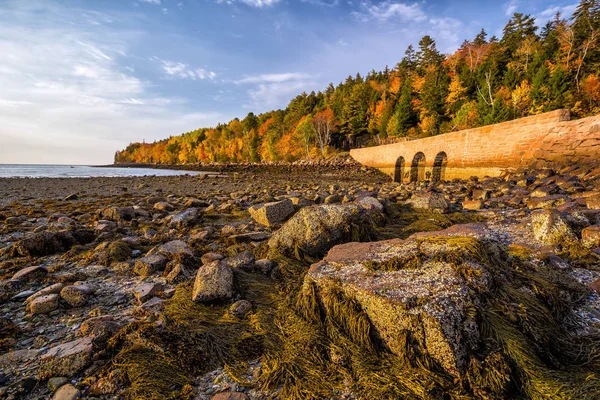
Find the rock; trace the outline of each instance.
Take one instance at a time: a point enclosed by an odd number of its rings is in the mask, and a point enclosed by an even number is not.
[[[61,290],[60,295],[61,298],[72,307],[80,307],[86,304],[89,298],[92,293],[92,290],[89,286],[81,284],[73,285],[66,286]]]
[[[489,190],[479,189],[473,189],[471,196],[472,201],[473,200],[480,200],[484,201],[490,198],[491,194]]]
[[[597,195],[589,197],[586,200],[586,205],[588,209],[593,210],[600,210],[600,195]]]
[[[118,322],[111,316],[100,316],[87,319],[82,323],[79,331],[81,335],[91,338],[94,347],[102,349],[104,348],[108,340],[117,333],[122,326],[122,323]]]
[[[69,382],[68,378],[62,377],[53,377],[48,380],[48,387],[52,392],[56,392],[60,387],[68,383]]]
[[[132,207],[108,207],[100,210],[100,217],[103,219],[116,222],[123,221],[129,221],[135,218],[135,209]]]
[[[239,269],[247,271],[251,271],[254,267],[255,259],[254,255],[248,251],[243,251],[234,256],[224,259],[223,262],[228,266],[233,269]]]
[[[213,400],[250,400],[250,399],[247,394],[239,392],[223,392],[215,395],[210,399]]]
[[[165,243],[157,248],[157,252],[161,254],[170,259],[176,259],[182,261],[193,257],[193,251],[187,244],[187,243],[181,240],[174,240],[169,242]]]
[[[366,240],[374,236],[373,222],[369,214],[362,206],[352,203],[347,204],[320,205],[302,208],[274,234],[268,242],[269,249],[294,257],[304,254],[310,257],[319,257],[323,255],[334,245],[351,241]]]
[[[20,270],[11,277],[11,280],[16,281],[28,282],[29,281],[38,281],[44,278],[48,273],[47,269],[41,266],[30,266],[32,267],[27,267]]]
[[[220,254],[216,253],[209,252],[202,255],[201,260],[202,264],[205,265],[218,260],[223,260],[224,256]]]
[[[449,203],[445,198],[443,194],[435,192],[415,192],[412,196],[406,203],[411,205],[417,209],[425,209],[439,212],[444,213],[449,210]]]
[[[261,204],[250,207],[248,211],[255,221],[260,224],[268,227],[272,227],[285,221],[288,217],[294,213],[294,208],[290,199],[286,199],[281,201]]]
[[[47,231],[38,232],[25,239],[21,240],[14,244],[11,253],[12,256],[37,257],[44,256],[66,251],[76,244],[86,244],[91,242],[96,238],[92,231],[81,229],[80,230],[64,231],[55,232]]]
[[[199,220],[200,214],[199,210],[196,208],[190,208],[186,210],[171,217],[169,222],[169,226],[176,229],[182,229],[187,228],[191,226]]]
[[[59,294],[49,294],[47,295],[39,296],[29,303],[28,307],[29,311],[33,314],[47,314],[57,309],[59,305]]]
[[[270,238],[271,234],[267,232],[252,232],[248,233],[230,235],[228,239],[230,242],[238,244],[240,243],[257,242],[266,240]]]
[[[255,269],[268,276],[271,272],[275,266],[274,262],[268,259],[260,259],[262,260],[257,260],[255,263]]]
[[[230,314],[236,317],[241,319],[245,317],[251,310],[252,309],[252,305],[249,301],[245,300],[239,300],[232,304],[229,309]]]
[[[330,204],[341,203],[343,199],[343,196],[339,194],[333,194],[328,196],[323,200],[324,205],[325,204]]]
[[[558,194],[557,195],[553,195],[541,197],[534,197],[530,198],[527,202],[527,207],[530,209],[550,209],[558,207],[566,203],[568,199],[567,196]]]
[[[291,197],[290,200],[291,200],[293,205],[298,208],[301,208],[315,204],[314,203],[314,202],[308,199],[301,197]]]
[[[539,241],[548,244],[557,244],[565,242],[572,242],[576,240],[576,236],[569,225],[565,217],[555,209],[549,210],[537,211],[531,214],[531,221],[534,237]]]
[[[117,226],[115,222],[107,220],[100,220],[95,223],[94,229],[100,232],[111,232],[116,230]]]
[[[50,348],[47,353],[43,355],[40,359],[38,372],[41,379],[47,379],[51,377],[60,376],[70,377],[84,368],[90,363],[93,350],[92,339],[88,337],[85,337]]]
[[[558,192],[559,188],[555,185],[550,185],[548,186],[542,186],[537,188],[533,190],[530,194],[531,197],[546,197],[554,194]]]
[[[588,248],[593,248],[600,247],[600,225],[595,225],[584,228],[581,232],[581,240],[583,245]]]
[[[468,210],[473,211],[481,210],[483,207],[483,201],[478,199],[479,200],[467,200],[463,201],[462,205],[464,210]]]
[[[52,398],[54,400],[76,400],[80,398],[80,393],[77,388],[70,384],[65,384],[58,389]]]
[[[380,213],[383,213],[385,209],[384,205],[377,199],[373,197],[368,196],[358,197],[357,203],[364,207],[365,209],[370,210],[374,210]]]
[[[146,283],[139,286],[134,289],[134,294],[139,303],[143,303],[156,295],[160,292],[164,290],[164,286],[160,283]]]
[[[471,306],[481,304],[477,293],[488,293],[495,270],[488,270],[469,249],[472,243],[477,243],[477,239],[459,237],[459,241],[447,240],[427,240],[428,235],[435,236],[441,234],[437,232],[403,240],[397,239],[367,243],[351,243],[335,246],[321,262],[312,265],[305,279],[304,285],[314,285],[318,296],[331,291],[333,287],[357,302],[368,317],[378,336],[393,353],[404,354],[406,349],[405,332],[409,331],[417,341],[425,346],[429,355],[449,373],[459,376],[466,369],[471,348],[479,342],[479,332],[477,323],[470,313]],[[448,255],[464,260],[460,267],[468,268],[472,273],[461,274],[450,263],[438,261]]]
[[[198,270],[194,284],[192,296],[192,300],[196,302],[209,303],[228,299],[233,297],[233,271],[222,261],[214,261],[205,265]]]
[[[162,211],[170,211],[174,209],[174,207],[170,204],[164,201],[158,201],[160,202],[156,202],[153,207],[155,210]]]
[[[51,294],[59,294],[62,289],[63,289],[64,285],[64,284],[59,282],[59,283],[54,284],[40,290],[36,292],[27,298],[24,302],[26,305],[32,302],[35,298],[46,295]]]
[[[600,292],[600,278],[598,279],[597,279],[593,282],[589,283],[588,286],[592,289],[598,292]]]
[[[140,276],[144,277],[152,275],[154,273],[161,271],[165,268],[167,262],[167,258],[158,254],[150,255],[136,260],[134,267],[134,273]]]

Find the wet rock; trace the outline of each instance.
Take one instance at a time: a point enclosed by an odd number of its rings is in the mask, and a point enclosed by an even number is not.
[[[33,281],[38,281],[44,278],[48,273],[47,269],[41,266],[30,266],[32,267],[27,267],[20,270],[11,277],[11,281],[20,281],[24,282]]]
[[[70,384],[65,384],[58,389],[54,395],[52,399],[55,400],[75,400],[79,399],[81,394],[79,390],[74,386]]]
[[[548,244],[557,244],[565,242],[572,242],[576,240],[576,236],[568,223],[566,218],[558,210],[544,210],[542,211],[538,211],[531,214],[531,221],[534,237],[539,241]]]
[[[243,251],[232,257],[226,258],[223,262],[228,266],[233,269],[239,269],[247,271],[251,271],[254,267],[255,259],[254,255],[248,251]]]
[[[412,196],[406,203],[411,205],[417,209],[425,209],[439,212],[444,213],[449,210],[449,204],[442,193],[434,192],[415,192]]]
[[[226,265],[223,261],[214,261],[205,265],[198,270],[194,284],[192,296],[193,301],[204,303],[208,303],[225,300],[233,297],[233,273],[230,267]]]
[[[134,265],[134,273],[140,276],[144,277],[149,276],[164,269],[167,263],[167,258],[163,256],[158,254],[148,256],[144,257],[137,260]]]
[[[350,241],[366,240],[374,235],[373,222],[368,212],[361,205],[349,204],[322,205],[307,207],[300,210],[275,233],[268,242],[268,246],[273,250],[292,256],[305,255],[312,257],[318,257],[323,255],[334,245]]]
[[[584,246],[591,249],[592,248],[600,247],[600,225],[595,225],[584,228],[581,232],[581,241]]]
[[[123,221],[129,221],[135,218],[135,209],[132,207],[108,207],[100,210],[100,217],[103,219],[116,222]]]
[[[22,256],[39,257],[67,251],[75,244],[86,244],[91,242],[96,238],[92,231],[82,229],[78,230],[53,232],[47,231],[38,232],[25,239],[21,240],[14,244],[10,254],[13,256]]]
[[[248,210],[253,219],[260,224],[268,227],[272,227],[285,221],[288,217],[294,213],[294,208],[292,202],[288,199],[286,199],[281,201],[268,203],[252,206]]]
[[[60,297],[68,304],[72,307],[80,307],[86,304],[89,298],[92,293],[92,290],[89,286],[81,284],[73,285],[66,286],[62,289],[60,293]]]
[[[169,222],[169,226],[176,229],[183,229],[191,226],[197,222],[200,218],[200,211],[196,208],[190,208],[180,213],[176,214],[171,217]]]
[[[59,294],[47,294],[49,295],[40,296],[35,299],[29,303],[28,307],[29,311],[33,314],[47,314],[57,309],[59,305]]]
[[[268,276],[271,272],[275,266],[274,262],[268,259],[260,259],[262,260],[257,260],[255,263],[255,269],[263,274]]]
[[[245,317],[252,309],[252,305],[249,301],[245,300],[239,300],[232,304],[229,309],[230,314],[240,319]]]
[[[70,377],[84,368],[90,363],[93,350],[92,339],[88,337],[85,337],[50,348],[47,353],[43,355],[40,359],[38,372],[41,379],[46,379],[57,376],[65,376]]]

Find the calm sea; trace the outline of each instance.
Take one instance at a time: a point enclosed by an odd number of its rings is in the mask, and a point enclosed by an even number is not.
[[[44,177],[60,178],[71,177],[117,177],[146,176],[150,175],[163,176],[182,175],[186,174],[195,175],[202,173],[195,171],[169,170],[163,169],[137,168],[126,168],[96,167],[77,165],[45,165],[23,164],[0,164],[0,178],[13,177],[31,177],[35,178]]]

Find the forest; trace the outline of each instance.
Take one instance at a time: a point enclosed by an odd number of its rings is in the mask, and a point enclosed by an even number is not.
[[[210,128],[201,128],[152,143],[133,143],[115,154],[115,163],[149,163],[172,164],[227,162],[291,161],[324,158],[338,151],[429,136],[491,124],[563,108],[569,109],[573,119],[600,113],[600,0],[582,0],[569,20],[557,14],[542,27],[537,27],[535,17],[516,12],[504,27],[502,38],[489,37],[484,29],[471,40],[465,40],[453,54],[444,55],[437,49],[435,39],[425,35],[415,47],[409,46],[400,62],[391,69],[348,77],[335,87],[331,82],[324,91],[303,93],[292,99],[286,108],[257,115],[250,113],[244,118]]]

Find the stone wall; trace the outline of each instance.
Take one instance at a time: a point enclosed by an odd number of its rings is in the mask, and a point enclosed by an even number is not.
[[[473,129],[454,132],[427,138],[380,146],[350,150],[351,156],[362,164],[380,169],[394,178],[406,182],[412,180],[466,178],[473,176],[499,176],[504,170],[532,166],[538,167],[547,166],[554,167],[577,163],[596,163],[600,157],[600,115],[572,121],[568,110],[557,110],[551,112]]]

